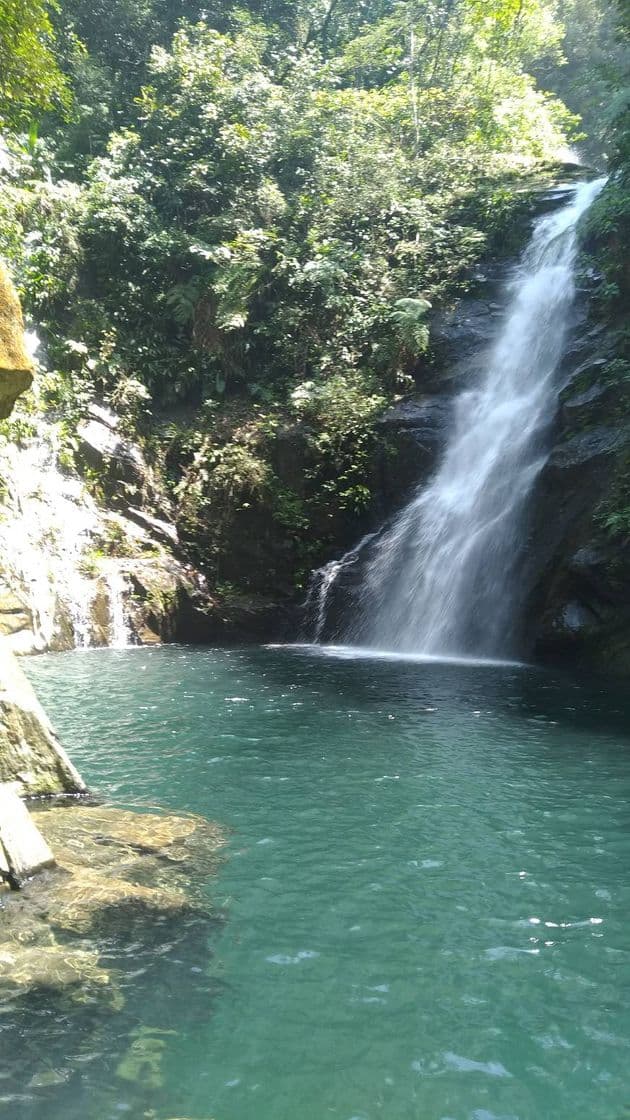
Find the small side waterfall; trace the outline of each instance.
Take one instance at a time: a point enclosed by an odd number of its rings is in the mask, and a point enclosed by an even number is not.
[[[422,488],[371,548],[364,576],[358,615],[346,629],[345,640],[360,646],[431,656],[509,657],[517,594],[516,564],[520,554],[527,501],[546,458],[545,437],[555,410],[556,372],[565,347],[575,293],[576,226],[603,186],[602,180],[578,186],[569,204],[539,221],[512,283],[505,323],[488,358],[487,371],[480,384],[462,393],[455,402],[452,430],[444,456],[431,482]]]
[[[129,593],[129,587],[125,578],[119,567],[112,565],[106,572],[106,583],[108,595],[110,622],[109,627],[109,646],[115,649],[121,649],[128,648],[132,643],[133,635],[128,620],[126,606],[126,599]]]
[[[367,535],[341,558],[330,562],[312,573],[306,601],[304,607],[305,624],[314,642],[319,643],[322,639],[328,615],[330,596],[342,572],[357,561],[363,549],[377,534],[373,533]]]
[[[57,466],[58,451],[54,427],[40,421],[34,436],[28,438],[22,446],[7,441],[0,446],[0,473],[5,487],[0,515],[0,548],[4,570],[14,586],[21,589],[29,606],[38,643],[44,648],[55,642],[60,627],[59,608],[65,613],[73,632],[74,644],[79,647],[91,645],[91,608],[94,595],[94,583],[84,570],[85,559],[98,526],[98,511],[78,479],[62,473]]]
[[[24,647],[17,645],[20,650],[75,647],[82,648],[106,644],[122,648],[133,642],[126,604],[130,589],[117,561],[102,557],[104,525],[103,514],[76,473],[59,468],[59,439],[56,425],[42,418],[27,417],[34,430],[19,443],[0,439],[0,549],[2,582],[22,600],[32,619],[32,633],[23,633]]]

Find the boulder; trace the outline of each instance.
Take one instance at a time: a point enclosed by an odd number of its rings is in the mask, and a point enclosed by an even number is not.
[[[0,418],[5,418],[9,415],[18,396],[29,388],[32,383],[33,363],[25,348],[23,319],[19,300],[5,268],[0,263]]]
[[[48,719],[31,686],[4,641],[0,639],[0,782],[10,784],[13,790],[21,796],[37,796],[84,792],[86,788],[85,784],[58,741]]]

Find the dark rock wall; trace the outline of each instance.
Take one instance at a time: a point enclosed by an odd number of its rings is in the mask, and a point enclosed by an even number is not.
[[[619,377],[619,356],[624,324],[605,322],[593,294],[597,279],[591,271],[589,286],[579,293],[567,349],[559,372],[556,414],[549,417],[548,456],[531,500],[516,569],[520,587],[520,647],[524,657],[624,674],[630,673],[630,375]],[[485,354],[501,323],[508,264],[479,275],[474,293],[434,319],[433,336],[438,358],[432,375],[422,383],[429,391],[398,404],[381,418],[382,449],[375,471],[376,484],[367,529],[389,522],[434,469],[447,437],[454,395],[482,373]],[[357,610],[363,571],[375,542],[373,538],[337,577],[329,599],[329,620],[323,637],[330,641],[343,634],[349,617]],[[612,531],[606,515],[624,500],[620,492],[626,486],[629,528]]]
[[[630,455],[630,387],[616,378],[619,330],[596,321],[595,309],[585,293],[583,304],[585,313],[576,331],[565,361],[553,445],[537,488],[527,544],[526,578],[530,585],[526,614],[528,621],[524,631],[525,647],[541,658],[625,673],[630,670],[630,539],[607,526],[607,515],[614,506],[619,483],[627,472]]]

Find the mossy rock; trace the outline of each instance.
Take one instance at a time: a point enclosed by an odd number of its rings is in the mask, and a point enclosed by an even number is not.
[[[32,688],[6,643],[6,639],[0,639],[0,782],[9,783],[21,797],[31,797],[84,792],[86,787],[58,740]]]
[[[122,947],[145,941],[169,923],[170,937],[188,938],[197,924],[202,930],[218,919],[209,908],[204,886],[207,875],[215,872],[225,838],[219,827],[199,817],[131,811],[77,802],[64,806],[52,805],[33,809],[32,818],[56,855],[56,866],[25,885],[23,891],[0,893],[0,1006],[18,993],[53,990],[67,995],[72,1002],[102,1004],[117,1012],[123,1006],[119,969],[110,968],[111,946]],[[139,1064],[150,1081],[157,1071],[143,1068],[160,1045],[147,1048],[146,1042],[136,1043],[125,1067],[129,1075]]]
[[[25,346],[23,317],[19,300],[12,283],[5,268],[0,263],[0,418],[6,418],[11,412],[17,397],[31,386],[33,377],[33,364]]]

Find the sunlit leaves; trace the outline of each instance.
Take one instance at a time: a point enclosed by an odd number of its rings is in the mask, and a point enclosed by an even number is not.
[[[0,0],[0,127],[28,128],[35,118],[51,108],[68,106],[69,92],[66,80],[61,72],[55,55],[53,31],[49,15],[52,5],[44,0]]]

